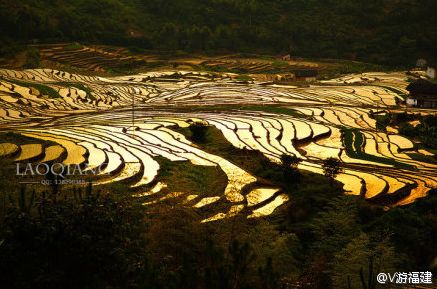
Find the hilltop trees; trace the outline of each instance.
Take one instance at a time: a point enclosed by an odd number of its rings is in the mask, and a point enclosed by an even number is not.
[[[392,1],[306,1],[226,0],[202,1],[198,0],[170,1],[155,0],[151,1],[109,0],[101,1],[91,0],[57,1],[53,3],[33,0],[13,1],[9,0],[0,2],[0,25],[3,29],[0,42],[5,44],[9,41],[32,42],[35,38],[42,42],[71,41],[93,42],[123,45],[138,45],[156,49],[198,51],[214,51],[225,49],[240,52],[284,53],[292,51],[293,55],[308,57],[341,58],[388,64],[413,64],[418,57],[435,60],[434,48],[437,42],[437,35],[432,30],[437,24],[432,11],[437,10],[435,0],[415,0],[404,2]],[[133,29],[139,32],[135,37],[128,33]]]

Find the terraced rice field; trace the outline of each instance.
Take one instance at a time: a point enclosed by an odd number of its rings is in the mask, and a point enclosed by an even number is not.
[[[88,46],[77,44],[66,43],[64,44],[49,44],[35,45],[33,46],[39,50],[41,58],[54,62],[63,63],[79,68],[85,69],[89,71],[103,71],[110,69],[126,66],[126,64],[133,67],[140,66],[145,64],[144,60],[138,57],[130,56],[126,48],[113,48],[106,46]]]
[[[432,160],[432,153],[425,150],[416,150],[414,143],[402,136],[378,131],[375,120],[369,116],[372,111],[390,108],[402,100],[400,94],[407,84],[405,75],[401,73],[352,76],[304,88],[268,85],[258,83],[246,84],[236,83],[226,75],[184,71],[155,72],[117,77],[86,76],[48,69],[35,69],[22,71],[0,70],[0,130],[13,132],[35,139],[35,144],[0,143],[0,156],[12,158],[17,162],[34,161],[50,162],[55,160],[66,164],[84,165],[93,168],[101,166],[104,170],[96,177],[95,186],[121,182],[127,185],[130,193],[143,200],[146,206],[172,199],[201,210],[207,206],[215,212],[205,216],[204,221],[213,221],[243,213],[249,218],[269,215],[285,202],[293,201],[278,188],[257,184],[258,178],[225,158],[204,151],[178,131],[177,127],[188,127],[193,121],[202,121],[218,129],[232,146],[242,149],[259,151],[273,162],[279,162],[282,154],[296,155],[304,160],[298,168],[322,174],[321,161],[329,157],[335,157],[341,160],[345,169],[336,179],[343,183],[346,194],[360,195],[369,199],[383,199],[391,206],[408,204],[427,195],[430,189],[437,187],[437,165]],[[160,158],[173,162],[188,161],[194,166],[215,167],[227,176],[227,184],[222,193],[215,195],[203,195],[198,192],[168,191],[168,184],[160,181]],[[410,156],[411,152],[423,155],[429,162],[418,161]],[[40,84],[59,93],[58,97],[46,94]],[[132,124],[131,103],[135,104],[135,123]],[[41,145],[48,142],[52,145]]]

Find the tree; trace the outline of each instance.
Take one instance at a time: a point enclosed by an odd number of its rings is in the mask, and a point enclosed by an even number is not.
[[[283,154],[281,157],[281,161],[283,172],[284,182],[286,183],[293,182],[291,183],[298,182],[299,182],[300,178],[300,174],[298,168],[299,163],[303,160],[294,155]]]
[[[194,142],[198,142],[201,143],[206,141],[206,135],[208,130],[208,126],[206,123],[202,122],[193,122],[189,127],[190,130],[192,135],[191,136],[191,137]]]
[[[242,245],[238,240],[233,240],[229,247],[229,254],[231,258],[231,288],[242,288],[238,285],[244,284],[246,280],[248,269],[249,265],[255,260],[255,256],[249,243],[245,241]]]
[[[331,256],[341,248],[348,244],[351,240],[360,234],[360,230],[358,225],[357,210],[357,205],[354,198],[350,196],[343,196],[332,199],[324,208],[311,222],[309,226],[313,237],[315,241],[312,246],[314,254],[315,255]]]
[[[277,288],[277,282],[278,284],[277,276],[275,276],[275,272],[273,268],[272,262],[272,258],[270,257],[269,257],[266,262],[265,266],[259,267],[258,272],[262,286],[262,288],[269,289]]]
[[[294,155],[283,154],[281,157],[281,162],[283,166],[289,168],[293,169],[297,169],[298,165],[302,160],[296,156]]]
[[[336,176],[344,171],[344,170],[341,166],[341,161],[338,159],[330,157],[324,160],[322,166],[324,173],[324,175],[330,179],[331,185],[333,185],[334,180]]]
[[[6,217],[0,224],[0,267],[0,282],[4,288],[132,288],[131,285],[146,282],[153,288],[154,277],[151,277],[146,247],[146,225],[144,221],[144,208],[138,204],[134,204],[130,198],[115,200],[108,195],[88,192],[84,194],[76,191],[73,198],[70,190],[61,198],[57,198],[52,194],[44,193],[35,197],[36,201],[32,203],[28,198],[24,198],[24,191],[21,191],[18,201],[9,203]]]
[[[370,289],[375,288],[376,283],[376,278],[375,274],[379,272],[395,272],[395,267],[398,260],[394,248],[390,243],[387,237],[382,238],[382,240],[374,241],[365,233],[361,233],[360,235],[349,242],[345,247],[335,254],[333,263],[332,280],[334,288],[342,288],[347,289],[347,283],[350,282],[350,288],[366,288]]]

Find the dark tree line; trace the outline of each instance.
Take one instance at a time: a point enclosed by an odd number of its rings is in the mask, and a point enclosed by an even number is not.
[[[435,48],[437,43],[436,19],[437,3],[432,0],[415,0],[409,1],[387,0],[358,1],[284,0],[278,1],[256,0],[215,0],[211,1],[191,0],[170,1],[156,0],[145,1],[135,0],[103,0],[44,1],[28,0],[18,1],[2,0],[0,4],[0,19],[2,50],[7,50],[6,44],[38,40],[43,42],[58,41],[78,41],[113,44],[155,49],[194,51],[226,51],[272,53],[286,53],[306,57],[347,58],[387,64],[414,64],[415,59],[422,57],[436,60]]]

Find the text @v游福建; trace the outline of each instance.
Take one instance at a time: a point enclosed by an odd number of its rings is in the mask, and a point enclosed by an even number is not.
[[[433,284],[432,277],[432,273],[428,271],[424,272],[406,272],[384,273],[379,273],[376,278],[378,283],[383,284]]]

